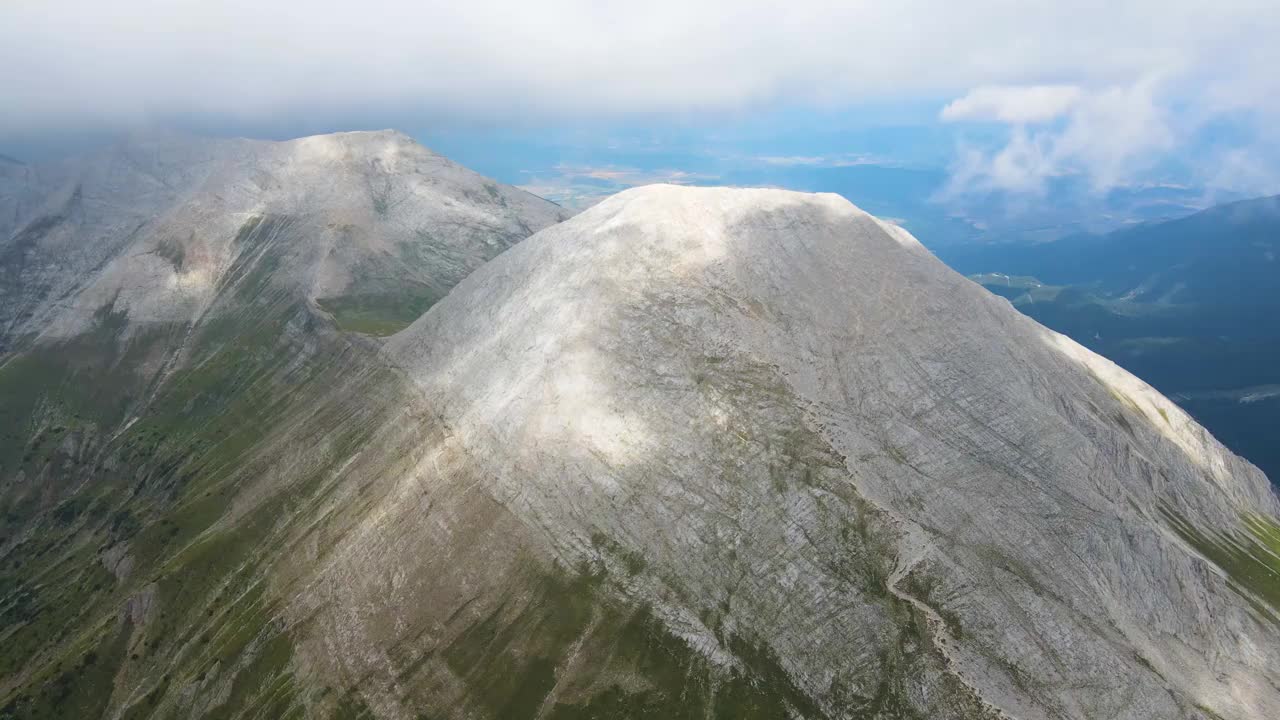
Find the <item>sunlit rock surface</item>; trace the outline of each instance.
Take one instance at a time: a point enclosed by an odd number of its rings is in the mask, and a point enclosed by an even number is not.
[[[926,718],[1002,712],[1015,717],[1197,717],[1200,704],[1226,717],[1266,717],[1280,711],[1275,668],[1280,655],[1272,611],[1257,611],[1167,525],[1171,514],[1204,528],[1236,528],[1249,513],[1276,514],[1276,500],[1262,474],[1229,453],[1167,400],[1119,368],[1019,315],[1009,305],[948,270],[901,229],[880,222],[834,195],[656,186],[626,192],[534,237],[479,270],[389,346],[448,435],[403,482],[432,487],[464,472],[568,568],[588,559],[604,561],[623,596],[651,605],[669,629],[720,664],[740,664],[732,639],[766,649],[816,709],[836,717],[872,707],[888,682],[903,707]],[[388,508],[387,528],[431,518]]]
[[[0,364],[0,569],[4,581],[0,708],[14,717],[619,718],[1280,718],[1280,507],[1265,479],[1148,386],[945,268],[908,234],[831,195],[654,186],[630,190],[518,242],[564,215],[557,207],[483,180],[391,133],[194,145],[175,179],[146,191],[114,224],[73,218],[96,207],[63,181],[41,203],[10,189],[23,168],[2,168],[4,208],[60,219],[33,235],[33,219],[13,224],[27,248],[3,287],[25,310],[4,309],[10,353]],[[69,228],[101,228],[97,246]]]
[[[194,322],[209,309],[222,285],[251,259],[245,241],[288,247],[274,279],[317,301],[353,327],[383,335],[408,323],[475,267],[535,231],[569,216],[557,206],[516,189],[490,181],[429,151],[402,134],[390,131],[314,136],[288,142],[176,138],[122,143],[89,159],[41,167],[0,166],[0,203],[11,232],[0,249],[0,348],[31,337],[62,338],[84,332],[104,306],[127,314],[133,322]]]

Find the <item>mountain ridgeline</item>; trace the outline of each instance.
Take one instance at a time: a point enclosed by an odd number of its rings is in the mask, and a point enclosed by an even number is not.
[[[176,140],[132,144],[59,168],[0,165],[0,323],[0,718],[1263,718],[1280,716],[1280,503],[1264,477],[1151,387],[946,268],[907,233],[830,194],[654,186],[625,191],[570,219],[558,206],[477,176],[393,133],[353,133],[280,143]]]
[[[1280,366],[1275,361],[1280,345],[1280,196],[1221,205],[1178,220],[1144,225],[1103,236],[1080,236],[1035,245],[994,245],[939,249],[942,259],[1012,302],[1031,317],[1113,359],[1145,379],[1188,410],[1229,447],[1264,469],[1274,482],[1280,482],[1280,446],[1274,435],[1280,424]]]

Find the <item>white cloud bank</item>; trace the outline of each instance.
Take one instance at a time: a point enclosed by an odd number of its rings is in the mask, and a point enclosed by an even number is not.
[[[1095,191],[1104,191],[1132,180],[1177,146],[1179,137],[1190,128],[1176,126],[1168,109],[1159,101],[1159,81],[1149,78],[1127,85],[1088,91],[1063,85],[1049,92],[1047,87],[979,89],[946,106],[940,116],[945,120],[975,119],[1000,121],[1013,125],[1008,143],[994,152],[961,147],[953,172],[950,191],[954,193],[993,191],[1042,193],[1049,178],[1070,174],[1084,174]],[[1042,125],[1061,118],[1061,122]]]
[[[0,135],[121,127],[181,116],[251,122],[326,117],[334,127],[351,118],[445,116],[497,125],[542,120],[669,116],[806,106],[824,108],[955,98],[940,114],[946,121],[992,121],[1010,124],[1010,143],[999,150],[962,149],[956,179],[978,187],[1034,192],[1056,173],[1086,171],[1099,189],[1124,180],[1185,138],[1186,127],[1226,112],[1249,116],[1263,139],[1280,149],[1280,3],[1268,0],[1083,0],[1068,2],[981,0],[953,4],[928,0],[768,0],[545,0],[541,2],[478,0],[0,0]],[[1214,174],[1272,181],[1267,156],[1237,146],[1223,151]]]
[[[1006,121],[1033,121],[1073,104],[1070,87],[1128,83],[1153,73],[1204,69],[1202,87],[1230,77],[1237,99],[1276,89],[1280,11],[1273,0],[1222,0],[1207,8],[1201,0],[1140,0],[1010,3],[1004,0],[942,3],[931,0],[794,0],[788,4],[758,0],[547,0],[541,2],[358,0],[4,0],[0,5],[0,130],[38,128],[50,124],[128,122],[160,114],[219,113],[250,117],[381,107],[451,113],[503,123],[513,117],[719,111],[779,104],[837,104],[962,95],[971,88],[989,86],[951,109],[957,117],[985,113]],[[1034,85],[1027,93],[999,88]]]
[[[948,121],[971,120],[992,120],[1008,123],[1024,123],[1043,122],[1057,118],[1072,108],[1081,99],[1081,89],[1074,85],[1033,85],[1029,86],[985,86],[977,88],[945,106],[941,113],[941,118]]]

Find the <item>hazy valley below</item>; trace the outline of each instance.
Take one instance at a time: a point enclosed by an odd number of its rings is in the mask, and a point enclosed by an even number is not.
[[[1280,447],[1275,434],[1280,425],[1280,401],[1272,387],[1280,381],[1280,366],[1274,361],[1280,348],[1280,275],[1276,265],[1280,244],[1280,198],[1270,197],[1221,205],[1180,219],[1138,226],[1106,235],[1068,237],[1054,242],[939,248],[940,256],[959,271],[970,275],[993,292],[1010,299],[1019,310],[1112,359],[1149,382],[1185,408],[1232,449],[1262,468],[1275,482],[1280,480]]]

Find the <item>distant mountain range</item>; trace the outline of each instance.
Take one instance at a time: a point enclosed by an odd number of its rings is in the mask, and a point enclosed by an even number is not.
[[[120,144],[84,159],[39,166],[0,166],[0,231],[7,240],[0,248],[0,352],[42,338],[70,337],[92,327],[105,306],[139,323],[198,322],[219,308],[228,283],[237,279],[247,242],[266,242],[287,255],[277,260],[290,269],[273,280],[292,284],[294,300],[312,300],[343,324],[386,334],[409,323],[475,267],[541,227],[569,216],[565,210],[523,191],[488,180],[433,153],[399,133],[356,133],[277,143],[237,139],[164,138]]]
[[[961,272],[970,274],[992,291],[1009,298],[1020,310],[1119,362],[1186,407],[1229,446],[1257,464],[1280,483],[1280,395],[1268,390],[1280,380],[1280,253],[1280,197],[1269,197],[1218,206],[1177,220],[1142,225],[1104,235],[1078,235],[1047,243],[936,247],[939,256]]]

